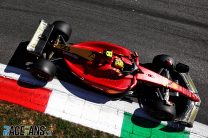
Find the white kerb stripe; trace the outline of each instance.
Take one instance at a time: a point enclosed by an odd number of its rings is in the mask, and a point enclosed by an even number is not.
[[[98,104],[84,100],[82,99],[69,94],[64,93],[60,93],[60,91],[54,90],[53,90],[51,95],[49,99],[48,105],[45,111],[45,113],[58,117],[63,118],[61,119],[67,120],[71,122],[78,123],[84,126],[90,127],[91,128],[109,133],[118,136],[120,136],[121,130],[124,114],[124,112],[114,108],[106,106],[103,104]]]

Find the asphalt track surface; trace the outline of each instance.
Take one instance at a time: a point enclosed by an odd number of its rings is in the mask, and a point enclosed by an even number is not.
[[[200,94],[202,102],[200,110],[196,120],[200,122],[208,125],[208,101],[208,93],[207,89],[208,79],[208,10],[208,0],[173,0],[169,1],[163,0],[110,0],[106,1],[96,0],[87,0],[83,1],[79,0],[0,0],[0,63],[8,64],[20,42],[30,40],[37,26],[40,19],[44,19],[49,22],[52,22],[56,20],[63,20],[70,23],[73,28],[71,42],[77,42],[93,40],[97,40],[106,41],[118,44],[139,52],[141,63],[151,62],[154,56],[163,53],[173,56],[176,60],[189,65],[191,69],[190,73]]]

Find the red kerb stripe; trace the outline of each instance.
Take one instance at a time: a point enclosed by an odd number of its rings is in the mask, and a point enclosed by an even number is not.
[[[7,78],[1,77],[0,75],[0,100],[2,100],[17,104],[18,104],[25,107],[42,112],[44,112],[46,108],[51,92],[51,90],[44,88],[27,87],[21,86],[18,83],[18,81]]]

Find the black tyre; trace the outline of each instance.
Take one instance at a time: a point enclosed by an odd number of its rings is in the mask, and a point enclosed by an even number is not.
[[[163,55],[158,55],[154,57],[153,62],[152,62],[155,67],[159,68],[174,69],[175,67],[175,61],[174,60],[171,56],[162,54]]]
[[[53,33],[56,38],[58,35],[61,35],[67,43],[67,41],[68,41],[71,35],[72,31],[71,26],[65,22],[63,21],[56,21],[53,23],[54,27],[54,32]]]
[[[185,73],[189,72],[189,66],[182,63],[178,63],[176,66],[176,68],[175,68],[177,72],[181,73]]]
[[[189,122],[188,122],[178,121],[180,122],[176,122],[187,127],[192,128],[193,127],[193,123]]]
[[[35,77],[40,80],[44,81],[48,81],[52,80],[55,75],[56,71],[56,67],[53,63],[48,60],[42,59],[37,60],[31,67],[31,70],[30,71],[34,77]]]
[[[157,101],[155,101],[148,106],[147,108],[147,112],[153,117],[159,120],[166,121],[171,121],[175,119],[176,117],[176,109],[174,104],[172,105],[168,105],[163,102],[165,101],[159,100]]]

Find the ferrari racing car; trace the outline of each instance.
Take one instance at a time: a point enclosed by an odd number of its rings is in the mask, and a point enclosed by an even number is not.
[[[61,60],[65,63],[70,72],[86,84],[96,89],[111,95],[117,95],[136,96],[142,104],[146,112],[158,120],[173,121],[184,125],[192,128],[192,126],[197,114],[200,104],[200,99],[197,91],[189,74],[189,66],[182,63],[176,63],[172,57],[164,54],[155,56],[152,63],[140,64],[138,53],[137,52],[133,52],[121,46],[107,42],[93,41],[84,42],[73,44],[75,43],[67,43],[70,37],[72,30],[70,25],[62,21],[55,21],[54,23],[50,24],[43,20],[41,20],[39,25],[31,40],[27,46],[27,51],[36,58],[30,66],[30,72],[38,79],[42,81],[51,81],[56,74],[56,63]]]

